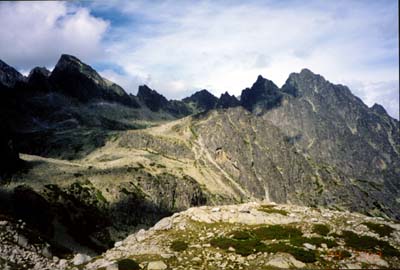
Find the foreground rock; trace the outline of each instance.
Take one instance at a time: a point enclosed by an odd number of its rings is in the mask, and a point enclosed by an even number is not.
[[[149,230],[142,230],[128,237],[112,249],[88,263],[84,268],[88,270],[107,268],[127,258],[135,261],[144,269],[268,269],[272,267],[281,268],[354,268],[354,266],[373,268],[399,268],[400,225],[380,218],[368,217],[360,214],[297,206],[253,203],[240,205],[223,206],[216,208],[206,206],[193,208],[163,219]]]

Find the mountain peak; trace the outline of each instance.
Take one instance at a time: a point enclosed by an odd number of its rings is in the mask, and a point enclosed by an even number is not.
[[[215,108],[216,105],[218,101],[218,98],[216,97],[207,90],[203,89],[193,94],[189,97],[183,99],[182,101],[186,102],[187,103],[192,103],[201,111],[206,111]]]
[[[261,108],[268,109],[274,107],[279,103],[281,98],[281,94],[278,87],[272,81],[267,79],[260,75],[259,74],[256,81],[251,88],[247,88],[242,91],[241,98],[241,103],[243,107],[250,111],[254,110],[256,106]]]
[[[158,111],[163,108],[167,106],[168,102],[168,100],[162,95],[157,92],[146,85],[140,85],[138,89],[137,98],[141,101],[152,111]]]
[[[311,70],[307,68],[303,68],[302,70],[301,68],[300,74],[303,75],[317,75],[311,71]]]
[[[37,67],[33,68],[30,72],[28,76],[28,79],[35,75],[36,74],[40,74],[46,77],[49,77],[51,73],[46,67]]]
[[[62,54],[58,62],[59,64],[60,62],[62,63],[66,62],[69,63],[81,63],[82,65],[82,61],[76,57],[72,55],[66,54]]]
[[[226,108],[235,107],[240,105],[240,101],[233,95],[231,95],[227,92],[226,92],[222,94],[218,101],[216,105],[216,108]]]
[[[379,114],[383,115],[387,115],[387,113],[383,106],[379,104],[375,103],[371,108],[373,111]]]
[[[62,54],[50,76],[50,80],[56,90],[77,99],[83,102],[87,102],[91,100],[106,100],[120,103],[131,106],[135,106],[132,101],[132,100],[121,87],[104,79],[90,66],[84,63],[76,57],[68,54]]]
[[[259,82],[267,80],[261,75],[258,75],[256,82]]]
[[[11,88],[15,86],[18,82],[22,82],[25,81],[25,77],[15,69],[6,63],[1,60],[0,61],[0,86],[3,85],[6,87],[10,87]]]

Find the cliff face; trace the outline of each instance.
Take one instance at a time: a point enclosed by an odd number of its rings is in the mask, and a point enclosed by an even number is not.
[[[370,200],[375,209],[385,209],[384,211],[399,218],[399,205],[395,198],[399,195],[400,188],[398,178],[400,174],[400,151],[399,122],[391,117],[383,110],[379,110],[378,104],[370,109],[359,99],[353,95],[347,87],[340,85],[335,85],[325,80],[322,76],[314,74],[308,70],[303,70],[298,74],[291,74],[281,91],[287,94],[280,105],[270,110],[264,110],[262,118],[274,124],[287,136],[298,151],[313,158],[315,162],[328,164],[351,179],[352,185],[357,186],[365,192],[364,200]]]

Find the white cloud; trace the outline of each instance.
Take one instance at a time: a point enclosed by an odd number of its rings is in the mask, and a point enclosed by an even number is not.
[[[399,85],[398,81],[384,81],[380,82],[360,81],[349,81],[345,83],[351,88],[351,89],[354,94],[359,97],[370,107],[377,103],[384,106],[388,114],[398,119],[399,119]]]
[[[133,22],[134,27],[119,27],[116,32],[119,41],[110,40],[108,44],[109,59],[125,69],[127,76],[151,77],[150,86],[171,98],[179,98],[184,96],[188,90],[207,88],[217,95],[227,90],[236,95],[240,94],[241,90],[251,85],[259,73],[281,86],[291,72],[297,72],[306,67],[335,83],[358,80],[369,84],[398,81],[398,50],[396,36],[398,32],[396,6],[395,1],[384,4],[362,1],[337,1],[333,2],[319,1],[300,2],[290,1],[285,4],[279,1],[248,1],[244,4],[223,1],[175,2],[166,1],[156,2],[136,1],[132,4],[123,5],[119,2],[108,3],[107,7],[121,8],[121,13],[136,18],[141,18],[141,23]],[[391,106],[383,99],[379,99],[379,90],[375,88],[375,95],[368,95],[372,88],[364,87],[365,94],[361,97],[368,103],[367,95],[381,101],[385,107]],[[390,95],[395,96],[399,88],[391,87]]]
[[[2,60],[20,69],[29,69],[37,65],[50,67],[54,65],[62,53],[68,53],[73,54],[85,60],[93,60],[102,53],[101,41],[108,27],[109,23],[101,19],[93,17],[86,8],[82,8],[71,5],[66,2],[50,1],[52,2],[0,2],[0,53]]]
[[[353,1],[349,0],[327,1],[312,0],[308,1],[251,0],[247,1],[181,1],[177,0],[151,1],[102,1],[86,2],[86,9],[75,2],[0,3],[0,54],[5,60],[21,69],[28,69],[35,65],[53,65],[62,52],[74,54],[90,64],[98,65],[102,75],[122,85],[128,92],[136,93],[138,85],[144,83],[157,90],[169,98],[181,98],[196,90],[206,88],[216,95],[227,91],[238,96],[242,89],[251,86],[259,73],[274,81],[278,86],[282,85],[291,72],[297,72],[306,67],[335,83],[345,83],[369,105],[374,102],[381,103],[393,117],[398,118],[398,35],[397,1]],[[113,65],[123,70],[111,70]],[[108,62],[112,67],[100,65]]]

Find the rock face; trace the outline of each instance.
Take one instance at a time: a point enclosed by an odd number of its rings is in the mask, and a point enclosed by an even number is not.
[[[213,156],[220,169],[224,170],[228,175],[246,191],[248,196],[280,203],[285,203],[289,202],[297,204],[316,205],[335,205],[340,208],[344,201],[352,210],[365,211],[372,208],[375,201],[366,199],[362,189],[352,184],[351,179],[339,171],[317,163],[312,159],[301,154],[292,144],[284,133],[270,122],[260,117],[256,117],[242,108],[234,108],[226,111],[216,112],[210,112],[194,122],[192,128],[197,135],[197,139]],[[391,207],[388,203],[387,207]]]
[[[130,106],[137,106],[125,91],[119,86],[102,78],[96,71],[73,56],[63,54],[51,74],[50,80],[53,85],[55,90],[67,95],[77,98],[79,101],[86,102],[93,100],[100,99],[118,102]]]
[[[271,110],[264,108],[262,118],[266,121],[270,121],[281,130],[298,151],[313,158],[319,164],[328,164],[337,171],[346,175],[351,181],[353,186],[364,190],[366,197],[363,201],[371,201],[371,211],[382,210],[392,217],[399,218],[400,206],[396,199],[400,191],[400,182],[398,181],[400,161],[399,150],[400,143],[399,128],[399,122],[386,114],[378,104],[370,109],[359,99],[353,95],[347,87],[330,83],[321,76],[305,69],[298,73],[291,74],[281,90],[284,97],[280,105]]]

